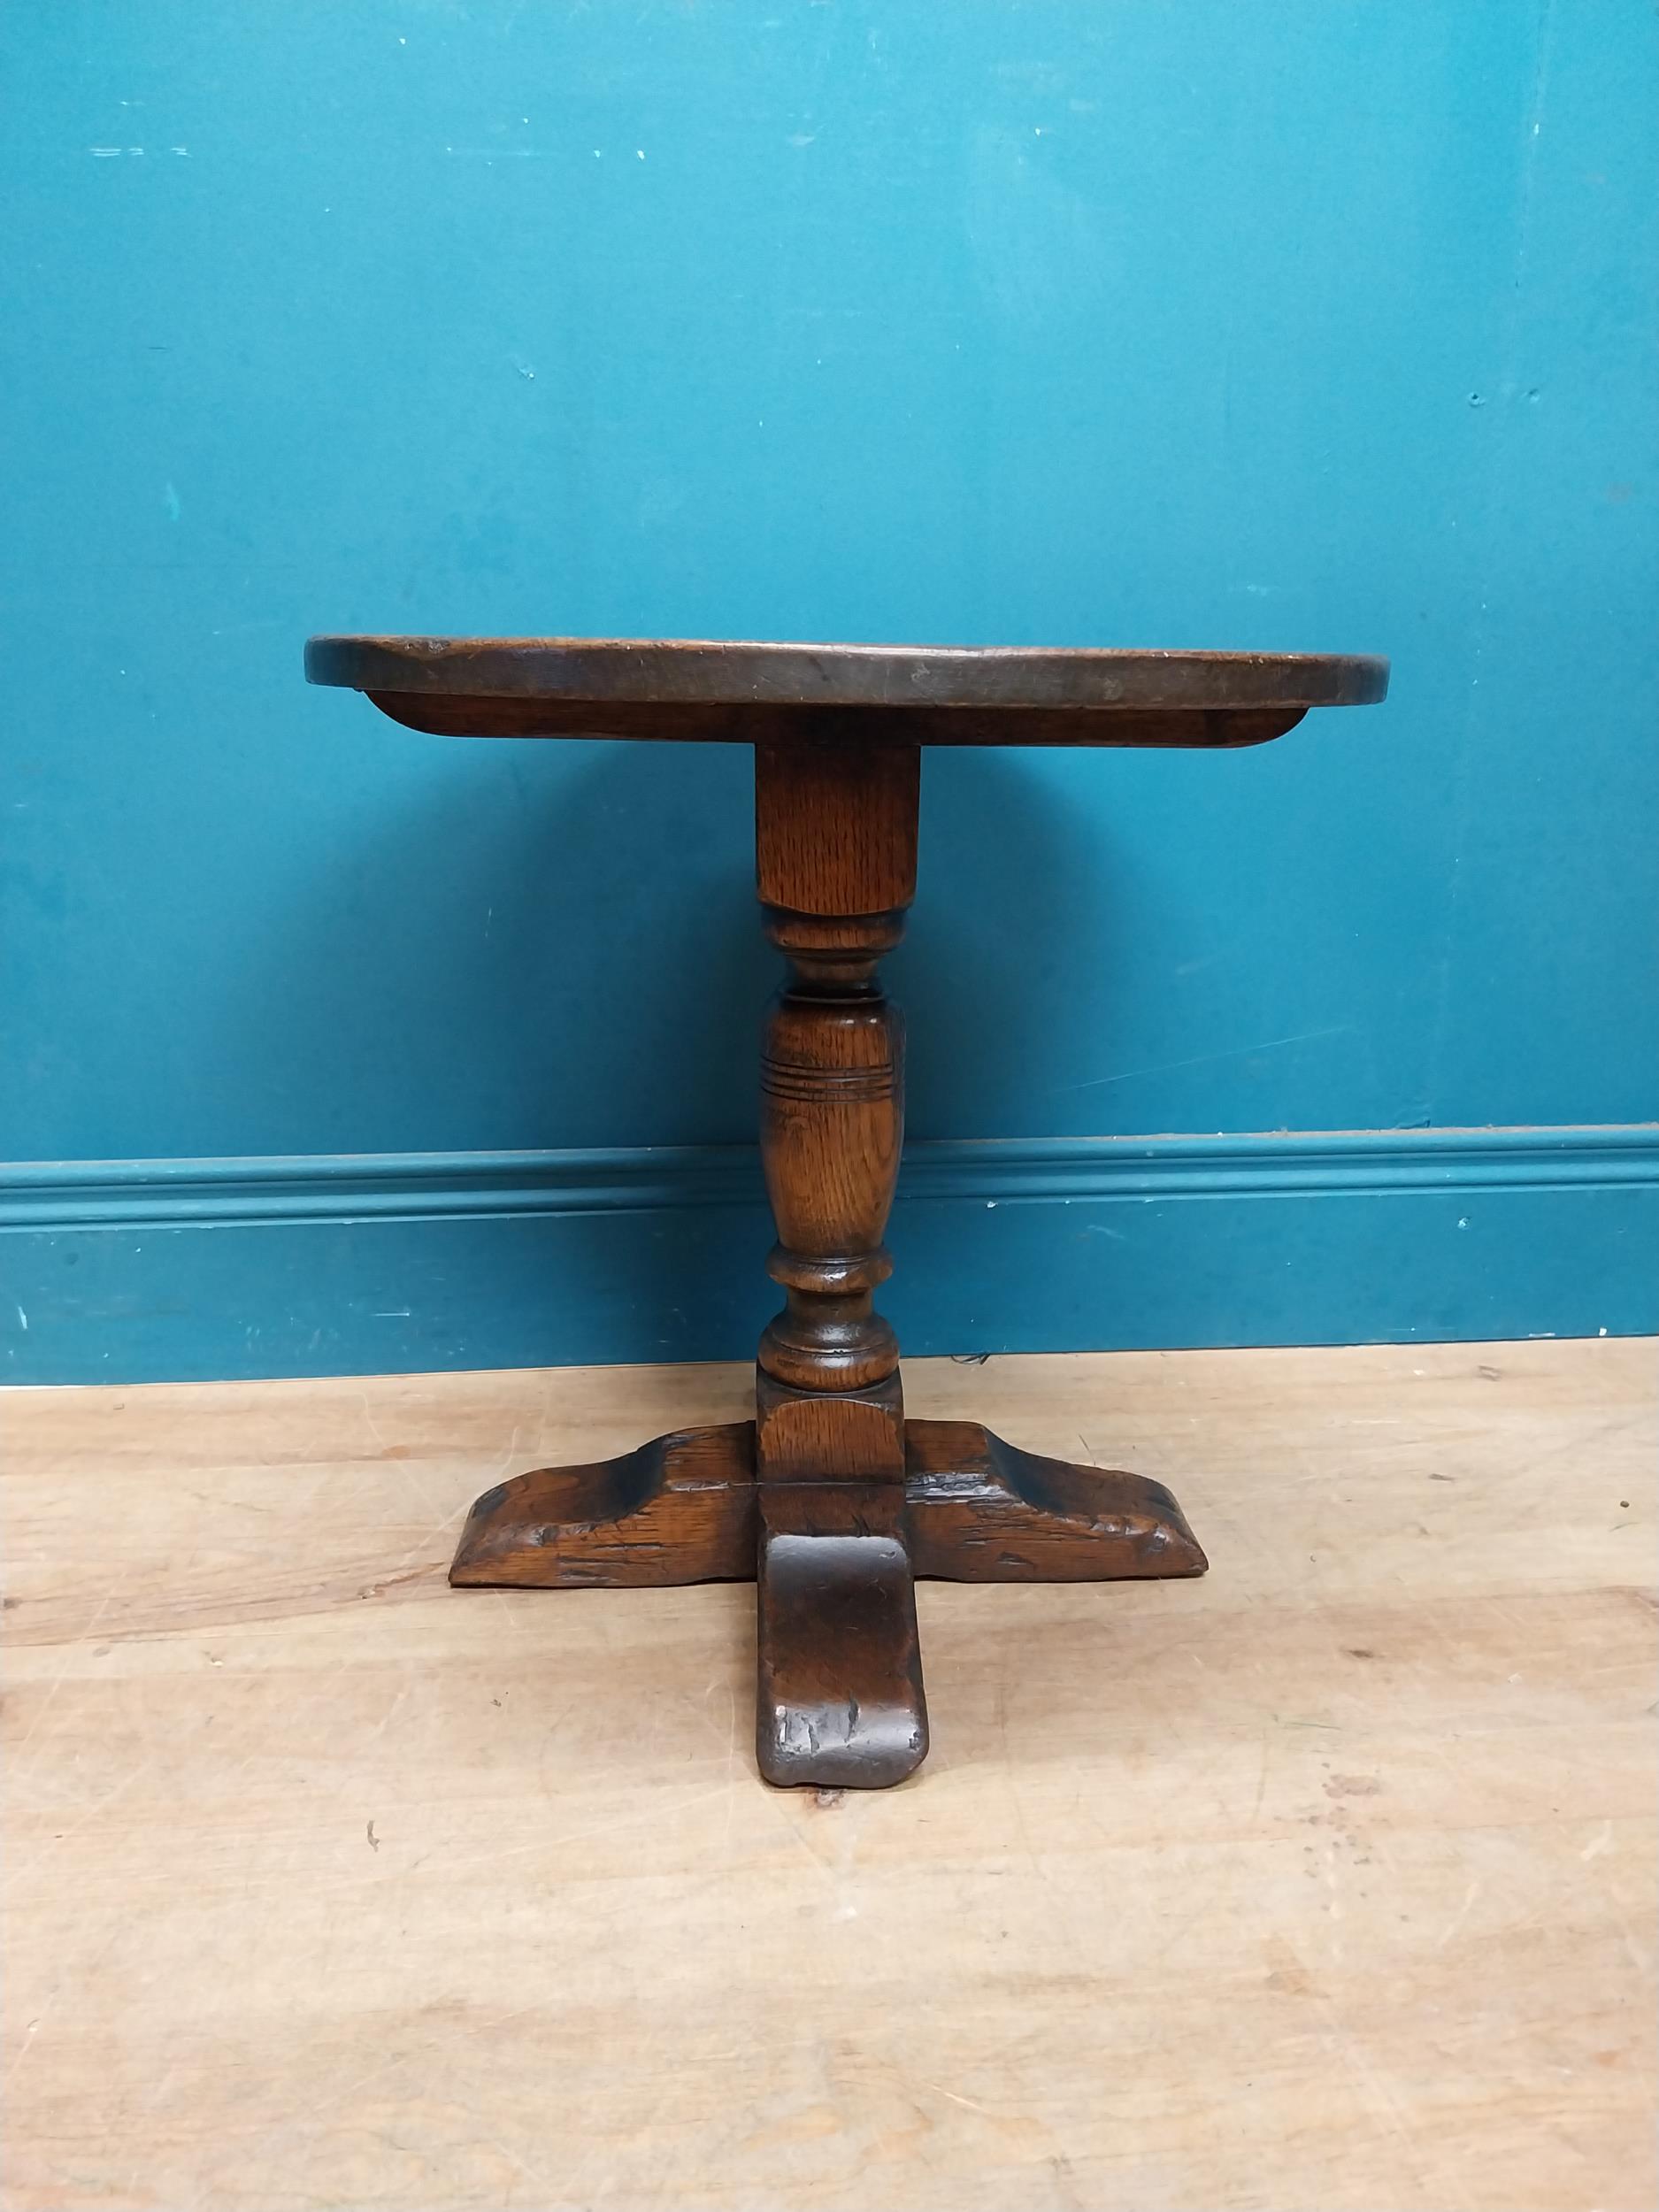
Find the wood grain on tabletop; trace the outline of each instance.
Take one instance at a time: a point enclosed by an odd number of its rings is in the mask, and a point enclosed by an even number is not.
[[[1018,1445],[1174,1481],[1213,1563],[1204,1582],[919,1586],[934,1748],[916,1779],[888,1793],[764,1791],[748,1740],[755,1596],[737,1584],[659,1591],[450,1592],[443,1578],[457,1528],[480,1484],[542,1461],[603,1459],[657,1429],[744,1417],[750,1369],[588,1371],[12,1394],[6,1401],[6,2207],[281,2212],[298,2207],[1222,2207],[1633,2211],[1654,2201],[1654,1348],[1612,1341],[910,1363],[908,1410],[986,1422]]]

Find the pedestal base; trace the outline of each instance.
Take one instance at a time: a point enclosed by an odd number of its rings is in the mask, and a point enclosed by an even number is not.
[[[452,1585],[559,1588],[649,1586],[754,1578],[758,1583],[757,1755],[762,1773],[777,1785],[877,1787],[902,1781],[925,1757],[928,1741],[913,1595],[915,1576],[969,1581],[1096,1580],[1197,1576],[1208,1563],[1170,1491],[1148,1479],[1043,1457],[1010,1446],[976,1423],[906,1421],[904,1482],[757,1480],[752,1422],[677,1432],[606,1463],[527,1472],[487,1491],[472,1507],[449,1573]]]

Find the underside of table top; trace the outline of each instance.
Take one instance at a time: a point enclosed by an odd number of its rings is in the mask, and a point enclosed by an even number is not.
[[[1071,649],[989,649],[695,641],[321,636],[307,644],[306,673],[311,682],[364,690],[394,719],[448,734],[737,739],[891,735],[926,743],[1238,745],[1280,734],[1311,708],[1371,703],[1386,695],[1388,663],[1376,657]]]

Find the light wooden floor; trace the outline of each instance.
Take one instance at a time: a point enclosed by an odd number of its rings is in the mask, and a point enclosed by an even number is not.
[[[15,1394],[7,1399],[6,2206],[446,2212],[461,2208],[987,2208],[1636,2212],[1655,2203],[1654,1349],[1612,1342],[920,1363],[907,1371],[910,1410],[981,1418],[1034,1448],[1133,1465],[1174,1483],[1213,1561],[1203,1584],[922,1589],[920,1611],[935,1750],[910,1786],[832,1801],[764,1789],[751,1763],[752,1595],[745,1586],[633,1594],[450,1594],[443,1569],[465,1505],[485,1482],[540,1460],[598,1456],[680,1423],[741,1415],[747,1373],[703,1368]]]

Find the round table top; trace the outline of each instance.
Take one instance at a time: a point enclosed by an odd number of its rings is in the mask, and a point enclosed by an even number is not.
[[[383,694],[632,706],[780,710],[817,708],[987,711],[1013,718],[1028,711],[1294,710],[1375,703],[1387,692],[1388,662],[1365,656],[1079,649],[973,648],[549,638],[473,639],[321,635],[306,646],[308,680]]]

